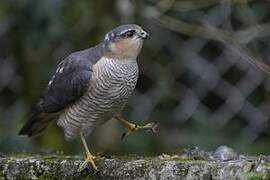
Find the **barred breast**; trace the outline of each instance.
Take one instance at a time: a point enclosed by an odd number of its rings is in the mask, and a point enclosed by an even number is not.
[[[94,65],[92,77],[90,81],[90,85],[88,91],[75,103],[69,107],[65,109],[58,119],[58,125],[64,129],[66,139],[72,139],[77,136],[79,132],[83,132],[84,135],[88,135],[96,126],[102,124],[111,119],[118,113],[122,110],[127,101],[129,97],[133,91],[136,85],[138,76],[138,66],[136,60],[117,60],[106,58],[102,58]]]

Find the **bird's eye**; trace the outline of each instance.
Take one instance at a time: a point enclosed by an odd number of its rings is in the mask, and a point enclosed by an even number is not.
[[[134,30],[129,30],[131,31],[128,31],[122,34],[122,37],[129,38],[130,37],[134,37],[132,36],[136,33],[135,32]]]

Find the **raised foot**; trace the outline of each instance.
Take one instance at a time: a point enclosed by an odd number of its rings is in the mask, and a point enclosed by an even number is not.
[[[123,139],[130,135],[131,134],[137,131],[142,130],[150,131],[154,133],[158,132],[157,131],[158,125],[158,123],[154,122],[149,122],[151,123],[147,123],[147,124],[142,126],[131,123],[130,123],[127,125],[128,131],[124,133],[123,134],[121,138]]]

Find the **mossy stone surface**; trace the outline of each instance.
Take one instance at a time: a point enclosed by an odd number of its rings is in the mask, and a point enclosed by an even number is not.
[[[213,159],[203,158],[196,160],[189,157],[178,155],[164,155],[156,157],[138,157],[134,156],[126,158],[114,156],[98,160],[97,164],[99,171],[95,172],[90,168],[86,169],[79,173],[78,169],[79,165],[83,162],[81,158],[77,156],[71,156],[45,155],[47,156],[37,155],[33,156],[27,155],[13,155],[0,158],[0,179],[107,179],[125,179],[129,180],[138,179],[142,180],[147,179],[154,180],[159,179],[163,180],[168,179],[176,180],[177,179],[248,179],[252,180],[261,179],[270,179],[270,163],[267,158],[257,157],[243,157],[235,160],[227,161],[221,161]]]

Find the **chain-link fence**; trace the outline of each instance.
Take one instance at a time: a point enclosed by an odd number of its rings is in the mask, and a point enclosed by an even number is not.
[[[195,134],[200,137],[197,141],[191,138],[193,142],[201,143],[203,141],[210,144],[228,143],[238,147],[256,146],[256,143],[261,141],[262,137],[268,137],[269,109],[268,86],[269,68],[264,63],[268,63],[270,55],[269,46],[270,36],[269,11],[270,6],[269,1],[182,1],[163,0],[153,5],[146,5],[142,13],[147,18],[171,32],[157,34],[161,45],[160,50],[167,55],[168,62],[164,66],[152,61],[150,67],[143,72],[148,78],[153,80],[156,84],[161,83],[161,86],[154,86],[147,91],[134,97],[136,102],[141,97],[140,106],[135,103],[135,109],[134,114],[142,113],[149,114],[163,109],[159,107],[161,99],[165,97],[171,100],[169,109],[160,120],[169,121],[176,127],[186,126],[184,133],[179,132],[165,138],[166,143],[170,138],[173,145],[179,139]],[[194,127],[187,133],[190,123],[199,127],[203,133],[194,132]],[[162,62],[162,56],[158,56],[151,59]],[[268,149],[267,143],[263,143],[262,148]],[[170,134],[171,129],[165,133]],[[184,142],[180,140],[179,144]]]

